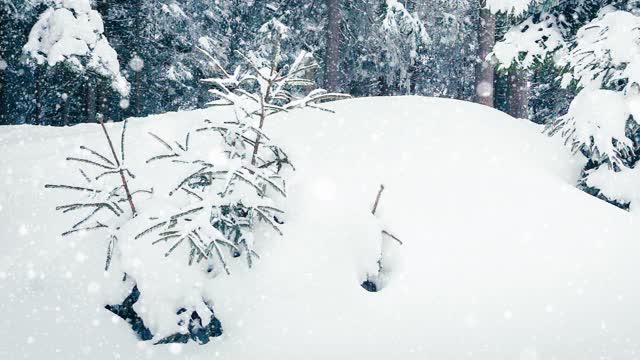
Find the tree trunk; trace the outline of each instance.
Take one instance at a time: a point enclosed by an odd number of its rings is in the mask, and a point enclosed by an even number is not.
[[[43,117],[44,90],[46,83],[45,78],[47,73],[47,69],[42,66],[37,66],[34,72],[35,82],[35,92],[34,96],[35,104],[33,124],[38,125]]]
[[[93,123],[97,122],[96,111],[96,94],[95,81],[90,75],[86,80],[85,85],[85,110],[86,122]]]
[[[70,99],[68,96],[64,101],[62,105],[63,109],[62,110],[62,125],[66,127],[70,125],[69,119],[70,111]]]
[[[8,114],[7,101],[6,96],[7,92],[6,88],[7,82],[6,78],[8,69],[9,53],[8,55],[9,39],[9,29],[12,24],[10,22],[10,14],[6,6],[0,6],[0,125],[4,125],[9,123]]]
[[[414,63],[409,67],[409,82],[410,80],[409,89],[409,94],[407,95],[416,95],[417,93],[417,87],[419,80],[418,66]]]
[[[325,76],[325,88],[329,91],[334,92],[338,91],[338,72],[340,57],[340,25],[341,21],[340,6],[339,0],[326,0],[328,12],[328,22],[326,36]]]
[[[493,107],[494,105],[494,85],[495,71],[494,66],[491,61],[486,61],[495,43],[496,21],[495,16],[488,10],[484,8],[484,1],[482,1],[479,17],[478,32],[478,54],[476,70],[476,80],[475,84],[476,96],[476,102],[482,104]]]
[[[0,125],[4,125],[8,124],[8,118],[7,113],[8,113],[6,105],[7,101],[6,100],[6,92],[5,69],[0,69]],[[0,55],[0,67],[3,67],[2,61],[4,61]]]
[[[131,88],[130,97],[133,101],[133,115],[138,117],[143,116],[142,111],[143,111],[142,96],[141,98],[142,93],[141,86],[141,71],[135,71],[133,82]]]
[[[528,108],[528,75],[526,70],[512,68],[508,74],[508,95],[507,97],[508,113],[515,118],[528,118]]]
[[[0,72],[0,125],[8,125],[8,117],[7,113],[8,113],[6,105],[6,92],[5,87],[6,89],[5,72],[3,68]],[[0,61],[3,61],[1,56]]]
[[[310,68],[303,72],[303,78],[315,84],[313,85],[309,85],[304,87],[305,94],[306,94],[312,91],[316,88],[315,83],[316,73],[317,69],[312,67],[317,62],[312,55],[308,55],[302,62],[302,66],[310,66]]]

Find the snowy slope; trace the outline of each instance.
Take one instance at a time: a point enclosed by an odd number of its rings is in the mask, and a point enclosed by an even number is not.
[[[262,250],[262,258],[257,268],[214,279],[208,286],[225,333],[205,346],[154,346],[136,341],[127,325],[102,308],[105,302],[123,298],[125,293],[114,293],[120,278],[102,272],[106,242],[100,239],[63,239],[58,236],[70,222],[54,211],[64,195],[43,190],[44,183],[66,177],[72,170],[63,160],[81,144],[103,144],[99,128],[91,124],[65,129],[8,126],[0,131],[0,275],[0,359],[170,359],[180,357],[187,359],[464,359],[632,359],[638,355],[640,340],[640,271],[636,268],[640,252],[633,216],[572,187],[579,167],[558,143],[542,135],[539,127],[478,105],[449,100],[411,97],[349,100],[330,105],[336,114],[307,110],[295,112],[275,119],[266,126],[288,151],[298,169],[289,185],[288,216],[284,237],[270,240]],[[134,161],[144,161],[156,148],[146,132],[150,130],[162,135],[178,134],[181,126],[226,113],[218,109],[160,115],[132,121],[129,135],[135,145]],[[377,226],[390,230],[405,242],[403,246],[387,242],[387,277],[382,292],[370,293],[358,286],[374,268],[381,241]],[[369,213],[380,183],[386,186],[376,220]]]

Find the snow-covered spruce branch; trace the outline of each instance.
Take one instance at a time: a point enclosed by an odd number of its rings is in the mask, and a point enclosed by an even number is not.
[[[628,127],[637,125],[639,119],[634,106],[640,86],[640,77],[634,70],[640,63],[636,55],[640,48],[636,40],[640,32],[640,16],[624,11],[604,12],[578,30],[572,48],[560,57],[559,64],[569,70],[563,79],[563,85],[567,87],[573,85],[579,90],[577,95],[573,100],[566,114],[547,126],[547,132],[552,135],[559,134],[564,138],[567,145],[575,152],[580,151],[596,164],[605,164],[611,169],[618,171],[633,164],[636,146],[634,138],[629,136]]]
[[[79,214],[78,221],[61,235],[65,236],[95,230],[108,230],[110,239],[107,254],[106,268],[108,269],[113,253],[117,239],[116,233],[121,225],[136,214],[133,197],[138,194],[146,193],[151,194],[152,190],[142,190],[130,191],[128,181],[135,178],[134,174],[125,166],[125,143],[127,124],[125,120],[121,134],[120,151],[117,152],[102,120],[101,125],[112,156],[106,155],[85,145],[80,146],[80,151],[87,155],[68,157],[67,161],[80,165],[79,171],[82,181],[81,185],[59,184],[48,184],[44,187],[48,189],[62,190],[79,195],[67,203],[55,208],[65,214],[71,212]]]
[[[251,268],[255,258],[259,258],[254,246],[252,231],[257,224],[261,222],[266,224],[279,234],[282,234],[276,217],[284,212],[273,205],[273,200],[266,195],[286,196],[284,182],[278,173],[283,168],[283,162],[271,160],[270,165],[260,169],[250,164],[248,157],[253,143],[246,134],[251,133],[254,137],[261,133],[268,140],[267,135],[252,127],[235,121],[216,124],[208,120],[205,127],[196,129],[195,133],[206,139],[210,139],[212,132],[223,138],[225,146],[223,152],[229,163],[217,163],[201,158],[202,152],[190,146],[191,132],[186,135],[184,144],[177,142],[172,143],[155,134],[149,134],[167,151],[151,158],[146,162],[164,161],[190,170],[178,182],[168,194],[172,197],[184,196],[186,205],[176,209],[175,214],[161,220],[155,219],[151,225],[137,235],[136,239],[153,236],[153,245],[167,244],[168,249],[164,255],[169,256],[181,245],[189,246],[189,264],[199,263],[205,259],[218,264],[229,275],[228,257],[235,258],[245,254],[247,263]],[[283,153],[277,152],[284,159],[289,159]]]

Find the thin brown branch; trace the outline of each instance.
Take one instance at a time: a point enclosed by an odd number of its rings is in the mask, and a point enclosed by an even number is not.
[[[403,242],[398,238],[386,230],[384,230],[383,229],[382,234],[390,237],[395,240],[401,245],[403,245]]]
[[[380,187],[379,191],[376,198],[372,211],[372,214],[375,215],[381,198],[381,196],[385,188],[383,184],[381,184]]]

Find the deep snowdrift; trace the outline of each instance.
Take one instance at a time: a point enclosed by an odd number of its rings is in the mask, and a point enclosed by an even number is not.
[[[54,211],[64,195],[44,190],[43,184],[63,179],[75,170],[63,160],[81,144],[103,144],[99,128],[92,124],[57,130],[25,126],[3,128],[0,134],[0,284],[0,359],[170,359],[179,355],[189,359],[392,359],[564,359],[635,358],[640,350],[640,272],[637,268],[640,250],[632,215],[573,188],[580,164],[572,160],[558,143],[540,134],[541,128],[482,106],[449,100],[410,97],[350,100],[331,105],[337,114],[308,110],[294,112],[267,123],[267,128],[287,149],[298,169],[289,185],[288,218],[284,236],[263,244],[262,259],[256,268],[213,280],[208,286],[214,295],[216,314],[224,326],[224,335],[205,346],[156,346],[137,342],[128,326],[103,308],[105,301],[124,298],[125,294],[111,291],[120,280],[116,275],[102,273],[106,242],[99,239],[62,239],[59,235],[70,221]],[[161,135],[182,134],[181,125],[224,114],[219,109],[157,115],[130,122],[130,152],[140,162],[156,149],[146,132],[151,130]],[[403,246],[387,243],[387,277],[382,292],[368,293],[359,286],[373,267],[381,240],[376,225],[389,229],[405,242]],[[376,220],[369,213],[380,183],[386,186]]]

